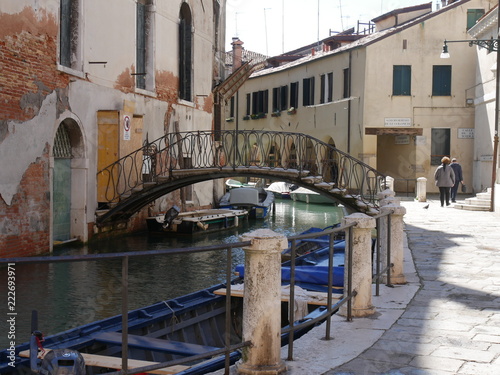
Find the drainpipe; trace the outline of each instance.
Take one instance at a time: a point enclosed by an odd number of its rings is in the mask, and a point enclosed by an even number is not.
[[[499,52],[497,51],[496,78],[496,87],[495,110],[495,119],[494,138],[492,176],[492,187],[491,196],[490,211],[493,212],[495,211],[495,188],[496,178],[497,164],[498,144],[499,140],[498,136],[499,122],[499,109],[500,81],[500,60],[498,56]],[[498,25],[500,24],[500,0],[499,1],[497,12],[497,39],[500,38]]]
[[[351,91],[351,83],[352,71],[351,73],[352,65],[352,51],[349,51],[349,55],[348,76],[348,92],[349,96],[348,103],[348,132],[347,137],[348,135],[347,144],[347,153],[350,154],[351,136],[351,102],[350,98],[352,94]]]

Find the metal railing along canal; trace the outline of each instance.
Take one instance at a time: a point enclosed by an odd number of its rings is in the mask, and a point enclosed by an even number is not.
[[[230,357],[230,352],[252,344],[248,341],[234,345],[230,344],[231,308],[231,290],[230,286],[233,280],[232,259],[233,251],[251,245],[251,240],[220,245],[171,249],[125,252],[85,255],[45,256],[0,259],[0,264],[14,263],[18,264],[29,263],[49,263],[95,261],[118,259],[122,259],[122,332],[126,333],[128,329],[128,275],[130,258],[172,255],[213,251],[226,251],[226,289],[225,348],[181,359],[128,370],[128,354],[126,350],[122,350],[122,370],[108,374],[136,374],[170,366],[182,364],[225,353],[225,372],[229,375]],[[352,320],[352,300],[356,295],[356,291],[352,289],[353,232],[351,228],[358,223],[354,222],[350,224],[314,233],[294,236],[287,238],[291,243],[291,260],[296,258],[297,241],[329,235],[328,280],[327,307],[323,313],[313,319],[298,323],[295,322],[295,262],[291,261],[290,274],[289,326],[282,330],[282,333],[289,333],[288,361],[293,359],[293,344],[294,332],[326,320],[326,339],[330,339],[331,317],[342,305],[347,304],[347,321]],[[344,265],[344,269],[347,273],[347,283],[344,287],[343,297],[336,304],[332,303],[334,239],[341,232],[345,232],[347,261]],[[388,236],[390,240],[390,215],[386,214],[377,216],[377,275],[373,276],[377,283],[382,272],[386,272],[390,281],[390,265],[381,272],[378,267],[380,238],[379,237],[379,221],[387,215],[388,225]],[[122,334],[122,347],[128,347],[128,339],[127,334]],[[390,259],[390,245],[388,245],[389,252],[388,259]]]

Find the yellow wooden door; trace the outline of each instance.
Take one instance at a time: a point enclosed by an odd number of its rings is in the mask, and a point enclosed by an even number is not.
[[[119,123],[119,111],[98,111],[97,115],[98,131],[98,135],[97,182],[98,203],[104,203],[117,200],[117,197],[115,197],[116,185],[118,177],[118,169],[103,170],[119,159],[119,136],[120,132]]]

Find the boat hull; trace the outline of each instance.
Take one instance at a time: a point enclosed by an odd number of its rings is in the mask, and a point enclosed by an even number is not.
[[[193,235],[211,233],[236,228],[240,226],[248,217],[248,212],[244,210],[215,210],[204,210],[182,213],[176,218],[168,226],[164,226],[164,214],[146,218],[147,227],[150,233],[172,234],[181,235]]]
[[[222,197],[219,203],[220,208],[233,209],[243,209],[248,210],[250,220],[251,219],[263,219],[267,218],[271,210],[271,207],[274,202],[274,194],[270,191],[265,191],[264,189],[252,188],[242,188],[244,187],[231,190]]]
[[[337,205],[337,202],[329,198],[308,189],[303,188],[299,188],[289,193],[293,201],[299,201],[307,203],[324,204]]]
[[[210,288],[167,301],[163,301],[128,313],[128,358],[135,363],[142,360],[141,365],[166,362],[223,348],[225,344],[225,326],[226,296],[214,294],[216,290],[225,288],[225,284],[219,284]],[[90,375],[103,372],[103,366],[106,372],[116,368],[108,364],[121,365],[121,333],[122,316],[118,315],[107,319],[88,324],[45,338],[44,349],[72,349],[80,352],[86,362],[91,358],[92,364],[87,363],[86,373]],[[16,356],[14,367],[8,366],[10,350],[0,351],[0,374],[10,374],[30,373],[29,352],[30,342],[15,347]],[[202,362],[197,361],[176,367],[179,374],[202,374],[224,368],[225,356],[217,356]],[[233,297],[231,301],[231,314],[230,335],[231,345],[242,343],[243,298]],[[309,306],[309,314],[305,319],[312,319],[324,311],[324,307]],[[282,302],[282,325],[287,326],[286,314],[288,303]],[[234,364],[241,356],[240,351],[233,351],[229,361]],[[314,327],[295,332],[294,338],[298,338]],[[288,342],[288,334],[282,334],[282,346]],[[239,278],[235,283],[242,282]]]

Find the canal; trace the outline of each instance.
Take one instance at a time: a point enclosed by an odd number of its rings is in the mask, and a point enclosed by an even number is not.
[[[121,260],[101,260],[101,261],[48,264],[15,265],[16,281],[16,345],[28,341],[30,336],[31,310],[38,310],[39,328],[46,336],[84,324],[119,314],[121,309]],[[298,202],[277,200],[275,214],[263,221],[250,221],[237,230],[188,238],[153,236],[146,233],[97,242],[84,246],[64,245],[55,249],[54,255],[69,255],[135,251],[204,246],[224,243],[239,242],[241,234],[260,228],[267,228],[287,236],[298,234],[311,227],[323,228],[340,222],[343,212],[341,208],[324,204],[309,204]],[[129,308],[134,309],[160,301],[174,298],[225,281],[225,250],[192,254],[131,258],[129,262]],[[0,271],[0,288],[3,316],[7,317],[7,269],[3,267]],[[233,253],[233,266],[244,262],[243,250],[237,248]],[[11,345],[6,333],[0,337],[0,350]],[[1,319],[0,332],[7,332],[6,319]]]

